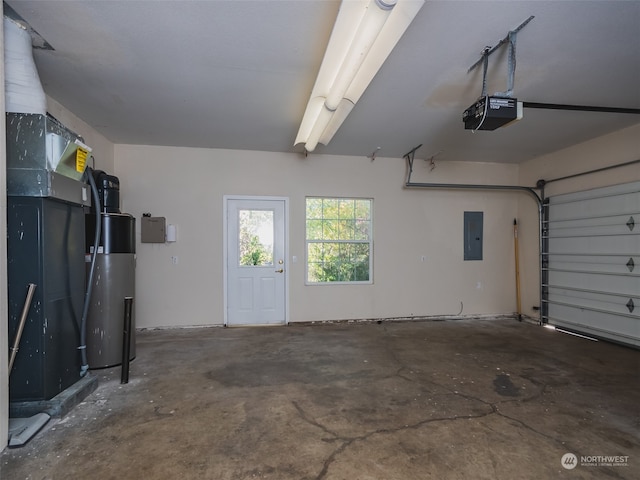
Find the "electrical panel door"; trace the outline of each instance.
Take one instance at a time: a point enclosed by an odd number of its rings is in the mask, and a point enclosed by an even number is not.
[[[464,213],[464,260],[483,260],[483,212],[474,212],[468,211]]]

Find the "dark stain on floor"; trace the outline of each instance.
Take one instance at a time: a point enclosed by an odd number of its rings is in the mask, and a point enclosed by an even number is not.
[[[505,374],[498,374],[493,381],[494,389],[500,396],[516,397],[520,395],[519,388],[514,385],[511,380],[509,375]]]

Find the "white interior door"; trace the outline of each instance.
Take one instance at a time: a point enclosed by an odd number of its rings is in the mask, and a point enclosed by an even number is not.
[[[243,325],[285,324],[287,320],[286,315],[286,216],[285,199],[271,199],[235,198],[227,200],[226,276],[227,304],[226,324],[230,326]]]

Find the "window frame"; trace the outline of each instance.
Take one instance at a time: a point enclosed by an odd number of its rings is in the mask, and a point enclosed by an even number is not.
[[[373,270],[374,234],[373,217],[374,199],[370,197],[356,197],[324,196],[310,195],[305,197],[305,285],[312,286],[341,285],[371,285],[374,283],[373,278]],[[348,240],[334,240],[322,238],[320,239],[309,239],[309,220],[314,220],[307,217],[308,201],[313,199],[325,201],[328,200],[369,201],[368,230],[368,240],[358,240],[354,239]],[[368,280],[362,281],[355,280],[351,281],[327,281],[323,282],[311,281],[309,278],[309,244],[321,244],[323,243],[368,245],[369,253],[368,260]],[[341,219],[332,219],[336,221]],[[324,216],[321,220],[323,222]]]

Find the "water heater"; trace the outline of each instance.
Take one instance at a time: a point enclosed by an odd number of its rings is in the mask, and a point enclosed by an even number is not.
[[[92,205],[91,212],[86,214],[85,220],[86,226],[86,268],[88,273],[93,252],[97,222],[96,212],[100,212],[101,231],[100,240],[97,250],[93,284],[87,319],[87,358],[90,369],[118,366],[122,363],[124,318],[124,297],[134,297],[130,345],[130,360],[135,357],[135,216],[120,212],[119,179],[100,170],[92,171],[100,200],[100,205]]]

